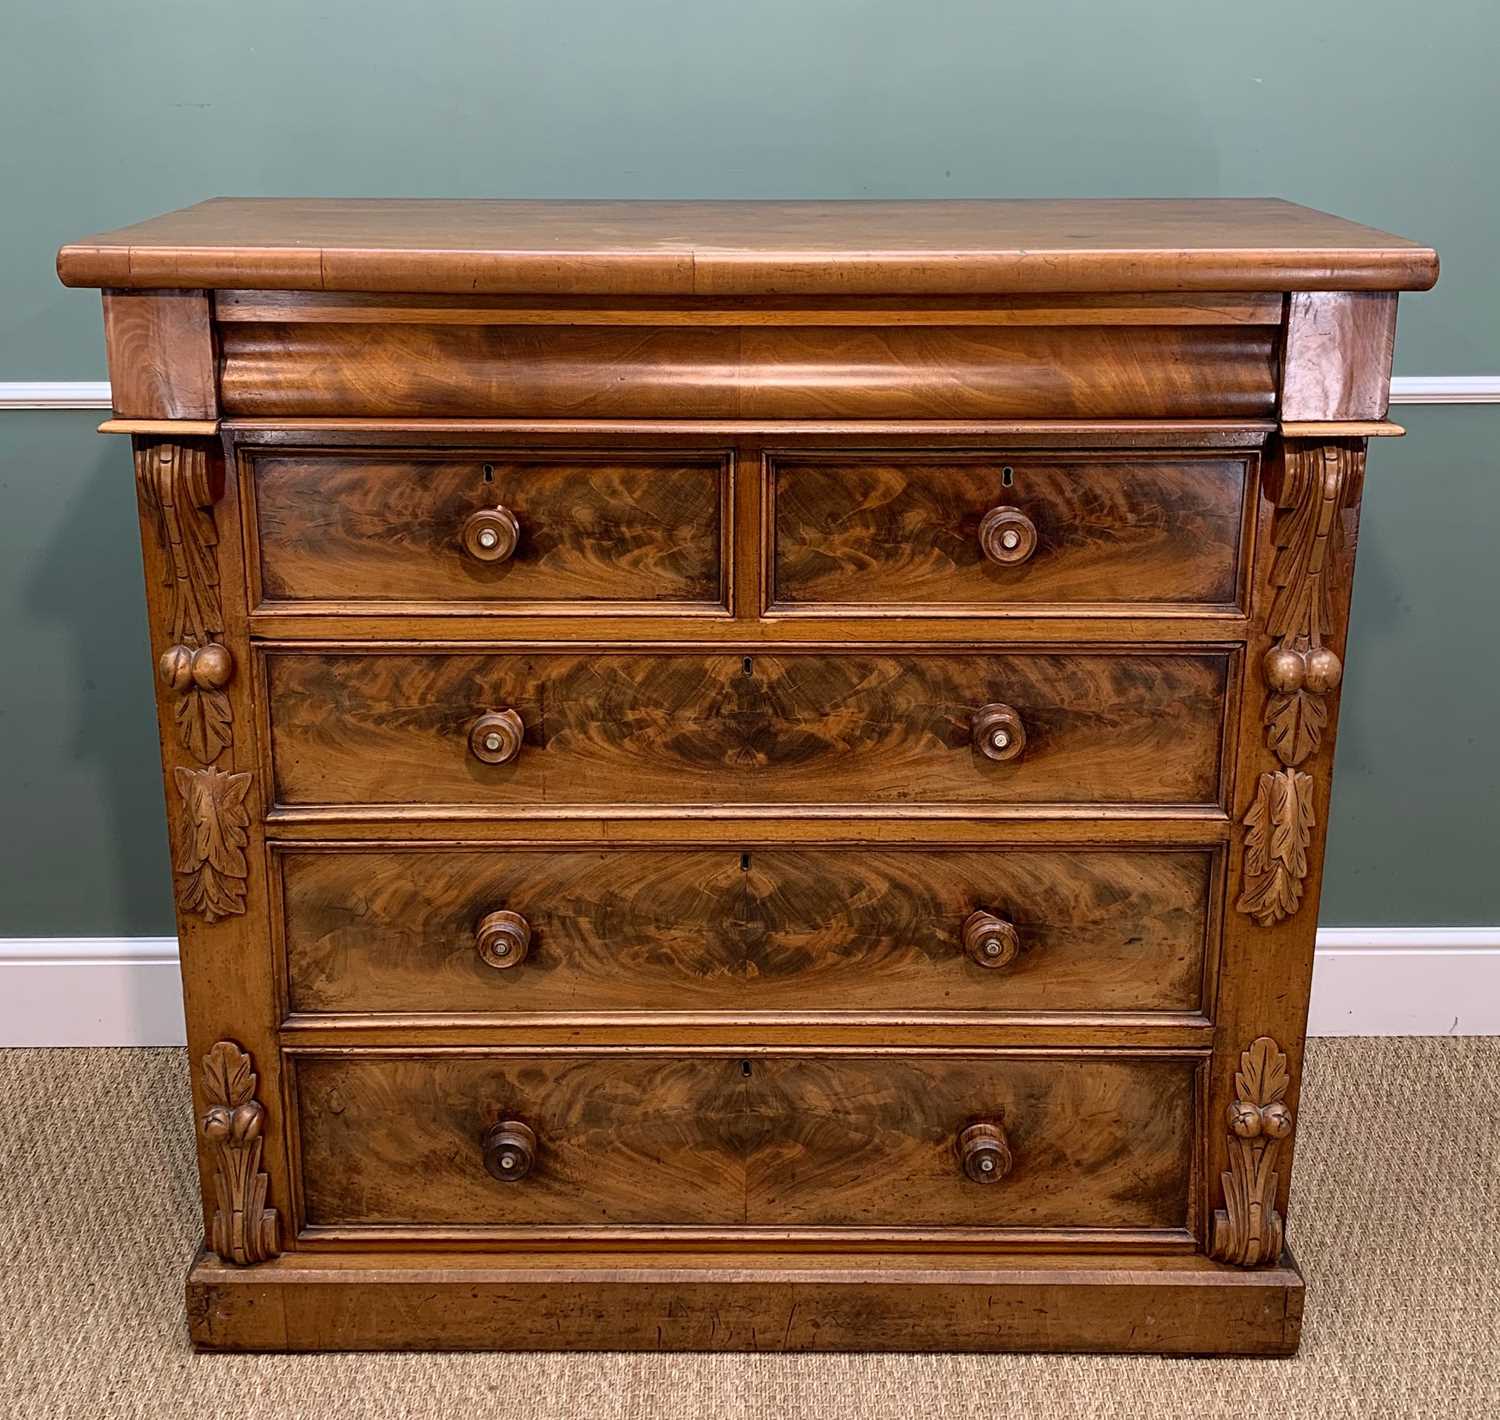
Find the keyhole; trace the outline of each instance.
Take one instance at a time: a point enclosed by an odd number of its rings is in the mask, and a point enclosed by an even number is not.
[[[482,467],[482,477],[484,483],[489,484],[493,482],[494,468],[492,464],[485,463]]]
[[[752,1073],[752,1068],[750,1060],[741,1060],[741,1067],[742,1077],[746,1078],[750,1078]]]
[[[749,871],[751,863],[751,858],[749,853],[742,853],[740,857],[740,868],[743,873]]]
[[[1001,471],[1002,487],[1009,488],[1013,486],[1014,480],[1014,469],[1010,466],[1004,466]]]
[[[743,675],[750,676],[753,674],[753,659],[747,656],[743,659],[742,666]]]

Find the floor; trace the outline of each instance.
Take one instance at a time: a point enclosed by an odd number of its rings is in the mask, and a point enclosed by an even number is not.
[[[1310,1047],[1299,1135],[1297,1209],[1288,1230],[1309,1282],[1304,1347],[1294,1360],[1237,1362],[1090,1357],[548,1355],[194,1356],[184,1339],[181,1281],[199,1226],[185,1057],[177,1050],[0,1050],[0,1417],[246,1418],[256,1420],[436,1416],[598,1420],[775,1417],[782,1419],[1027,1416],[1027,1420],[1084,1417],[1492,1417],[1500,1407],[1500,1039],[1315,1040]]]

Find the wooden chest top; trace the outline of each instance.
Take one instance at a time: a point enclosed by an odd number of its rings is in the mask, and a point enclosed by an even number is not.
[[[65,285],[131,288],[300,290],[480,294],[657,296],[964,295],[1089,292],[1407,290],[1428,288],[1437,280],[1437,253],[1418,243],[1280,199],[855,201],[839,202],[675,202],[219,198],[62,247],[57,268]]]

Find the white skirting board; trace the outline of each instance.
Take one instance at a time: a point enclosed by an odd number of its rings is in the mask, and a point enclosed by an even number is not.
[[[1500,928],[1344,928],[1319,931],[1309,1031],[1311,1035],[1500,1035]],[[0,939],[0,1046],[168,1046],[185,1042],[175,939],[171,938]]]

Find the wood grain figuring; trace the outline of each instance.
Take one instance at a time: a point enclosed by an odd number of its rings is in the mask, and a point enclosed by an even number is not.
[[[559,650],[509,654],[274,652],[265,657],[277,803],[300,804],[872,803],[896,806],[920,803],[1080,803],[1210,804],[1218,802],[1227,657],[1220,653],[1088,654],[779,653],[775,654],[589,653]],[[1020,712],[1028,728],[1025,754],[1005,762],[992,761],[971,744],[971,716],[1000,695]],[[482,766],[467,751],[468,730],[476,714],[514,708],[525,722],[525,746],[508,765]]]
[[[218,417],[214,340],[208,299],[203,291],[105,291],[102,297],[113,413],[120,419],[210,421]]]
[[[1424,289],[1437,279],[1436,253],[1408,240],[1278,199],[1151,200],[1103,199],[792,202],[652,202],[220,198],[62,247],[58,273],[65,285],[191,286],[329,291],[651,295],[936,294]]]
[[[1247,457],[1148,458],[1057,456],[998,451],[990,456],[954,459],[776,459],[771,470],[774,503],[773,606],[793,610],[812,605],[930,609],[1023,605],[1235,605],[1245,500],[1255,474],[1255,460]],[[987,513],[1010,504],[1035,525],[1036,549],[1018,565],[998,565],[985,553],[981,532]]]
[[[854,849],[509,849],[498,847],[454,850],[281,851],[280,864],[292,1011],[300,1013],[410,1011],[496,1014],[649,1009],[871,1011],[1187,1011],[1200,1005],[1212,875],[1209,852]],[[1018,934],[1020,952],[1001,975],[969,960],[962,945],[965,918],[980,907],[1002,913]],[[474,947],[475,925],[499,910],[523,916],[531,932],[525,962],[498,974]]]
[[[698,607],[723,604],[726,458],[627,460],[596,454],[568,460],[541,460],[502,450],[477,450],[462,457],[296,454],[258,456],[247,462],[255,496],[262,596],[267,601],[477,602],[509,605],[572,603],[678,603]],[[465,523],[475,512],[498,505],[512,512],[521,532],[513,554],[499,563],[485,563],[467,554],[463,544]]]
[[[1299,292],[1290,297],[1282,375],[1281,418],[1287,421],[1383,421],[1389,406],[1389,387],[1394,349],[1397,301],[1394,294],[1382,292]]]
[[[550,1056],[298,1057],[296,1072],[305,1226],[495,1228],[624,1224],[799,1228],[923,1226],[1178,1229],[1188,1224],[1189,1138],[1196,1066],[1194,1059],[1046,1059],[1022,1057],[734,1058],[561,1054]],[[1015,1164],[1000,1188],[976,1186],[963,1173],[957,1138],[975,1115],[1003,1117]],[[505,1117],[523,1121],[537,1136],[536,1159],[520,1184],[498,1187],[485,1168],[481,1138]]]
[[[1264,418],[1275,411],[1275,333],[1264,326],[1131,328],[711,327],[248,325],[222,327],[221,397],[226,414],[260,418],[451,417],[578,419],[636,418],[959,419]]]

